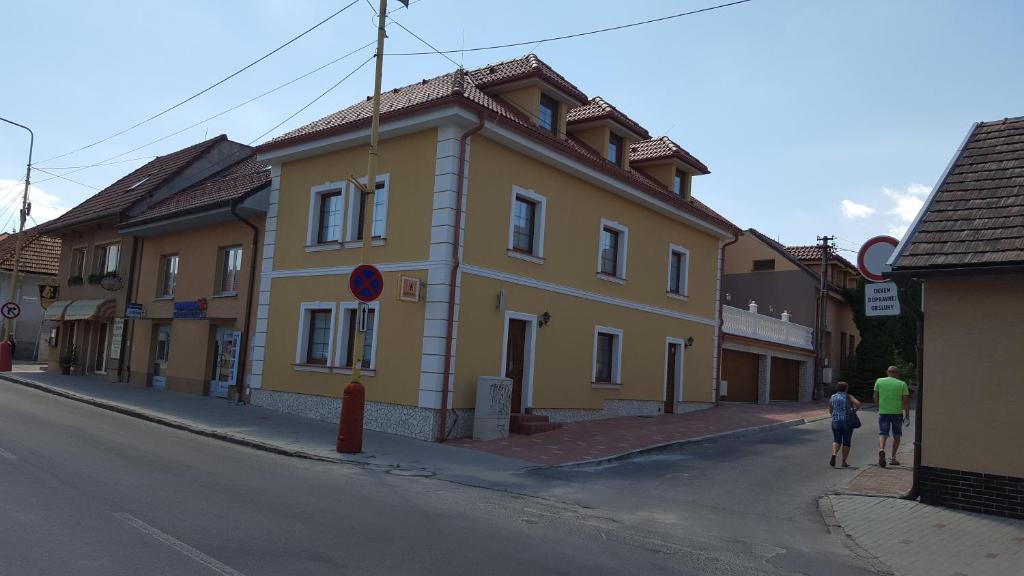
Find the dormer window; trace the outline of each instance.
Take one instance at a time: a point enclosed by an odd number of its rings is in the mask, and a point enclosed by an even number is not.
[[[622,166],[622,156],[623,138],[613,133],[611,133],[609,139],[607,153],[607,159],[611,162],[618,166]]]
[[[687,187],[687,174],[681,170],[676,169],[674,177],[673,192],[678,196],[685,198],[687,195],[686,185]]]
[[[540,128],[553,134],[557,133],[558,121],[558,113],[559,105],[557,100],[543,93],[541,96],[538,123]]]

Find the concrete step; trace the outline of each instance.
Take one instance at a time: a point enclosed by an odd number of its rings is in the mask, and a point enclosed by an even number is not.
[[[553,431],[561,428],[563,424],[555,422],[523,422],[518,425],[516,433],[526,435],[530,435]]]
[[[548,422],[549,418],[546,416],[530,414],[511,414],[510,420],[514,425],[518,423],[537,422]]]

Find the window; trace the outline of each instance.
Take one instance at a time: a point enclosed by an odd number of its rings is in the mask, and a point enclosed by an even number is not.
[[[511,200],[508,247],[510,256],[516,257],[542,263],[529,257],[543,258],[544,252],[544,235],[546,204],[546,198],[530,190],[513,186]]]
[[[353,186],[350,198],[348,229],[347,241],[362,241],[365,223],[365,204],[366,196]],[[385,236],[387,213],[388,185],[387,179],[377,181],[374,197],[374,205],[372,229],[372,238],[381,238]]]
[[[607,159],[620,167],[622,164],[622,149],[623,139],[619,136],[613,133],[609,137]]]
[[[621,351],[622,331],[614,328],[599,326],[595,328],[593,378],[593,384],[621,385]]]
[[[559,120],[558,116],[559,104],[557,100],[542,93],[541,97],[538,123],[540,128],[554,134],[557,132]]]
[[[677,195],[685,198],[687,195],[687,182],[688,176],[686,172],[677,169],[675,172],[673,184],[673,192]]]
[[[69,273],[69,277],[76,277],[80,279],[86,275],[86,261],[87,251],[85,247],[80,248],[75,248],[72,253],[71,260],[71,267]]]
[[[614,222],[602,219],[599,241],[598,272],[602,277],[611,278],[626,279],[626,261],[628,228]]]
[[[754,259],[752,265],[753,271],[767,271],[775,269],[775,259]]]
[[[339,352],[338,365],[347,368],[352,368],[356,359],[355,348],[355,339],[360,325],[365,327],[361,358],[362,362],[361,369],[368,370],[375,370],[376,331],[379,315],[379,303],[375,302],[363,305],[353,302],[342,303],[342,320],[340,340],[344,344]]]
[[[160,281],[159,296],[166,298],[170,298],[174,296],[178,271],[179,255],[165,255],[161,257],[160,272],[161,276]]]
[[[302,365],[322,366],[326,371],[334,344],[333,332],[334,326],[334,316],[336,309],[336,302],[305,302],[300,305],[300,321],[297,335],[295,364]]]
[[[688,250],[680,246],[670,245],[669,262],[669,273],[668,292],[675,295],[684,296],[688,296],[688,265],[689,255]]]
[[[119,243],[113,243],[96,247],[95,266],[95,272],[101,275],[110,274],[114,274],[118,271],[119,249]]]
[[[334,191],[319,195],[319,199],[317,229],[317,243],[322,244],[330,242],[337,242],[341,240],[342,217],[343,208],[341,191]]]
[[[220,264],[220,280],[218,288],[219,294],[236,294],[239,289],[240,276],[243,251],[241,247],[230,247],[221,249]]]

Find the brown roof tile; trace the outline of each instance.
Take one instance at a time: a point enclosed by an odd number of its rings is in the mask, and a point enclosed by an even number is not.
[[[470,79],[478,88],[488,88],[532,77],[536,77],[550,84],[583,104],[588,101],[587,95],[535,55],[531,53],[523,57],[488,65],[469,72]]]
[[[654,139],[636,142],[632,144],[630,152],[630,164],[639,164],[645,162],[675,158],[695,168],[703,174],[710,174],[709,169],[695,157],[665,135]]]
[[[1024,264],[1024,116],[976,124],[914,228],[910,232],[894,265],[894,270],[956,268],[1015,265]]]
[[[799,260],[804,261],[808,261],[821,262],[821,250],[820,246],[814,245],[805,245],[803,246],[790,246],[786,247],[787,251]],[[839,261],[850,269],[857,270],[857,267],[849,261],[838,254],[832,253],[830,259]]]
[[[23,231],[23,236],[19,266],[20,272],[56,276],[58,272],[61,249],[61,240],[55,237],[43,235],[38,226]],[[14,262],[17,234],[8,234],[0,242],[0,269],[12,271]]]
[[[605,100],[598,96],[591,99],[587,104],[570,109],[567,114],[567,124],[572,125],[602,119],[611,119],[622,126],[646,139],[650,138],[649,132],[642,126],[627,116]]]

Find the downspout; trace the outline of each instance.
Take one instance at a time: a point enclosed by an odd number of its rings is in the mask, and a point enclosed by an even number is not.
[[[127,321],[127,312],[128,306],[131,301],[130,297],[135,285],[136,265],[140,255],[139,245],[141,241],[139,236],[132,236],[132,250],[128,275],[128,280],[125,290],[125,299],[121,322]],[[120,356],[118,366],[118,382],[125,382],[130,380],[130,373],[125,376],[126,364],[130,372],[130,359],[127,348],[129,334],[122,325],[122,332],[120,348]],[[134,330],[134,319],[132,323]]]
[[[922,460],[923,431],[922,427],[923,419],[923,374],[924,344],[923,332],[924,328],[924,284],[918,280],[921,290],[920,311],[915,313],[917,330],[916,339],[916,372],[917,386],[915,416],[915,423],[914,458],[912,484],[910,492],[902,498],[910,500],[917,500],[919,496],[920,482],[920,472]]]
[[[250,255],[249,274],[246,301],[244,307],[243,333],[242,342],[240,342],[239,358],[236,370],[236,384],[238,392],[237,404],[248,404],[248,391],[245,381],[247,370],[245,369],[249,344],[253,296],[256,273],[256,257],[259,234],[259,228],[251,222],[243,217],[236,210],[239,203],[236,199],[231,205],[231,212],[233,216],[252,230],[252,234],[250,246]]]
[[[723,293],[724,269],[727,247],[738,242],[740,234],[738,234],[730,241],[721,245],[721,251],[719,260],[718,281],[718,340],[717,344],[718,348],[717,353],[718,363],[715,377],[713,395],[713,405],[718,406],[720,402],[720,391],[723,360],[723,342],[725,337],[723,309],[724,305]]]
[[[478,124],[464,133],[459,139],[459,162],[456,189],[456,208],[454,224],[454,232],[452,252],[452,264],[450,276],[444,364],[442,388],[441,410],[439,419],[438,442],[444,442],[447,438],[447,420],[449,385],[452,367],[452,354],[453,342],[456,287],[461,260],[461,253],[460,249],[463,205],[464,201],[464,189],[465,167],[467,144],[469,138],[484,128],[484,118],[478,114]]]

